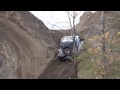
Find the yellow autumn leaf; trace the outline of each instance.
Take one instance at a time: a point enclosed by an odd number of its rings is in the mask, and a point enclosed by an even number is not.
[[[113,57],[109,58],[112,60],[113,60]]]
[[[92,48],[90,48],[89,47],[88,52],[92,52]]]
[[[107,36],[111,33],[107,32],[105,33],[105,37],[109,37]]]
[[[97,74],[96,70],[94,74]]]
[[[6,58],[9,58],[9,56],[6,52],[5,56],[6,54]]]
[[[97,47],[96,49],[95,47],[95,52],[98,53]]]
[[[98,47],[98,51],[100,48],[101,47]]]
[[[91,41],[94,39],[89,39]]]
[[[103,69],[106,67],[102,66]]]
[[[14,57],[13,60],[11,61],[14,61]]]
[[[104,75],[104,72],[101,72],[101,75]]]
[[[120,35],[120,32],[118,32],[117,35]]]
[[[94,37],[95,39],[99,39],[101,37],[95,36]]]

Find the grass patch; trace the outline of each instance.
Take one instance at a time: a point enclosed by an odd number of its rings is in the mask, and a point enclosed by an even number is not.
[[[94,79],[95,78],[95,74],[94,73],[96,68],[94,67],[96,67],[94,63],[90,60],[82,60],[84,61],[80,61],[82,62],[78,65],[79,69],[78,77],[81,79]]]
[[[110,75],[109,73],[109,78],[112,79],[120,79],[120,60],[114,60],[113,63],[110,64],[111,70]]]
[[[84,51],[80,54],[81,55],[77,57],[77,60],[81,62],[78,64],[78,72],[79,70],[78,77],[81,79],[94,79],[95,78],[95,74],[94,73],[96,68],[95,64],[91,59],[91,58],[93,55],[93,53],[87,51],[89,48],[89,44],[88,46],[85,42],[84,47],[85,47],[85,51]]]

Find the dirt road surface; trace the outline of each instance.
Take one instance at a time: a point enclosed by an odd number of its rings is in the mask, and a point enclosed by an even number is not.
[[[75,71],[75,63],[71,61],[65,62],[58,59],[52,62],[51,63],[46,69],[43,74],[38,78],[40,79],[72,79],[70,78],[74,77]]]

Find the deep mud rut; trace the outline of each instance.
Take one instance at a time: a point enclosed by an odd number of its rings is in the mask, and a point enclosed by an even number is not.
[[[72,79],[74,77],[75,71],[75,63],[72,61],[67,61],[69,62],[62,61],[57,58],[56,60],[51,62],[51,63],[46,69],[43,74],[38,78],[41,79]]]

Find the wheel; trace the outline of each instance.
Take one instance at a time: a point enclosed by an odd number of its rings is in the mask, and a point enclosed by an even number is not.
[[[71,55],[71,51],[72,52],[70,47],[65,47],[63,50],[63,52],[66,56]]]

